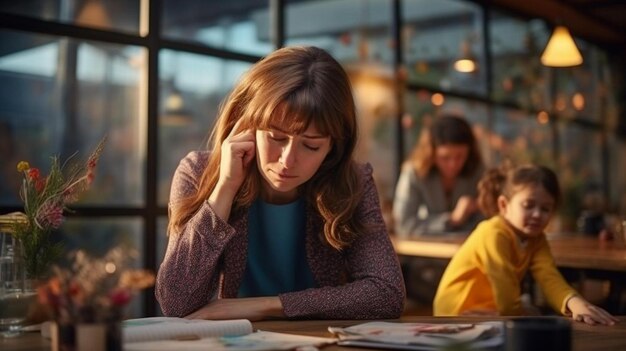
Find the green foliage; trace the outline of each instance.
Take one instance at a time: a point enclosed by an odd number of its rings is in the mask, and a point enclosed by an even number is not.
[[[22,255],[24,260],[27,277],[31,278],[40,279],[46,276],[50,267],[61,258],[63,251],[63,247],[61,243],[53,243],[50,237],[51,230],[46,230],[36,227],[30,227],[26,225],[15,225],[15,234],[21,244]]]

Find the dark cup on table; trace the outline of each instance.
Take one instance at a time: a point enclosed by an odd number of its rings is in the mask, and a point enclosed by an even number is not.
[[[570,320],[562,317],[516,317],[505,321],[505,351],[571,351],[572,330]]]

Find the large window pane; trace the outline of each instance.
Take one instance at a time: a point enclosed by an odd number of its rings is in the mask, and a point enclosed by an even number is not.
[[[583,127],[573,123],[567,123],[561,122],[559,126],[560,147],[559,174],[564,199],[561,209],[563,214],[562,223],[565,229],[574,230],[576,227],[574,222],[586,205],[585,198],[591,191],[599,193],[604,197],[603,189],[605,185],[603,181],[602,172],[602,134],[598,131]],[[606,198],[601,201],[606,203]]]
[[[231,50],[247,54],[264,55],[272,51],[273,47],[270,37],[270,29],[268,5],[269,1],[247,0],[228,1],[220,0],[163,0],[163,34],[168,37],[179,40],[200,42],[209,46]]]
[[[623,161],[626,159],[626,140],[613,137],[609,137],[609,167],[608,167],[610,186],[609,185],[610,194],[610,206],[611,210],[617,213],[620,213],[623,219],[626,220],[626,162]]]
[[[217,117],[219,105],[243,73],[250,67],[249,63],[165,50],[160,53],[160,84],[159,147],[162,151],[159,156],[158,194],[159,204],[166,205],[169,197],[171,179],[180,160],[189,152],[194,150],[205,149],[208,135]]]
[[[0,12],[3,12],[47,20],[73,24],[88,27],[134,33],[139,31],[140,23],[140,0],[51,0],[30,0],[26,1],[0,1]]]
[[[493,164],[496,165],[501,163],[506,160],[511,162],[515,165],[530,163],[540,164],[551,167],[555,165],[554,155],[552,126],[550,125],[547,114],[543,113],[537,116],[528,114],[522,111],[502,108],[494,108],[494,123],[491,135],[489,137],[489,146],[493,153]]]
[[[581,40],[576,41],[584,60],[582,64],[574,67],[555,69],[553,73],[556,78],[556,90],[554,98],[554,109],[562,116],[569,119],[575,118],[595,123],[603,123],[608,114],[615,109],[614,93],[617,89],[615,77],[615,73],[609,65],[605,54],[593,46]]]
[[[0,176],[0,204],[10,205],[19,203],[18,193],[19,175],[14,169],[18,161],[26,160],[46,173],[50,163],[50,156],[59,155],[63,161],[78,151],[80,157],[86,158],[101,137],[107,135],[109,140],[101,157],[94,183],[80,201],[84,204],[117,205],[141,205],[143,200],[143,165],[145,137],[142,131],[145,130],[144,117],[140,113],[140,73],[144,67],[143,58],[144,50],[137,47],[83,41],[11,31],[0,31],[0,41],[21,43],[10,50],[5,50],[0,58],[0,128],[4,140],[3,167]]]
[[[496,101],[516,104],[527,109],[542,110],[550,109],[551,99],[549,95],[549,68],[541,65],[540,56],[547,42],[550,33],[545,26],[544,22],[540,20],[522,21],[495,11],[491,16],[489,23],[492,55],[493,73],[493,92],[492,96]]]
[[[355,63],[363,64],[370,63],[390,67],[393,61],[393,49],[390,24],[392,19],[391,15],[392,5],[391,0],[340,0],[318,1],[287,0],[285,12],[286,41],[287,45],[315,45],[326,50],[344,65]]]
[[[403,22],[402,35],[404,54],[403,60],[407,68],[409,82],[429,86],[437,89],[461,91],[484,95],[486,91],[486,67],[484,57],[484,47],[482,25],[482,11],[478,5],[470,2],[447,0],[408,0],[402,2],[402,8]]]

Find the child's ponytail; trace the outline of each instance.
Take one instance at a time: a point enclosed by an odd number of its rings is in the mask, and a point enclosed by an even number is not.
[[[480,211],[487,217],[491,217],[499,213],[497,201],[498,197],[502,194],[506,181],[506,176],[507,170],[503,167],[499,167],[497,168],[492,168],[485,172],[478,184],[478,198],[477,200]]]
[[[498,202],[498,197],[502,195],[509,199],[517,187],[533,184],[541,186],[552,196],[555,201],[555,205],[558,206],[560,199],[560,189],[557,176],[550,168],[539,165],[526,165],[515,167],[507,161],[503,166],[491,169],[486,172],[478,183],[478,206],[482,213],[487,217],[491,217],[499,213]]]

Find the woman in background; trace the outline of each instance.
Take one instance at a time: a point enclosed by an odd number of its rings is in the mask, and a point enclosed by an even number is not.
[[[427,234],[438,234],[446,232],[460,232],[468,235],[481,218],[476,204],[477,184],[483,172],[483,165],[475,137],[469,124],[465,119],[454,116],[442,116],[435,119],[432,125],[422,133],[410,159],[404,165],[396,187],[393,208],[395,234],[400,237],[411,237]]]
[[[165,315],[204,319],[239,319],[261,320],[270,318],[379,319],[398,318],[402,312],[405,294],[401,271],[384,223],[370,165],[357,164],[353,159],[357,130],[354,102],[348,77],[342,67],[325,51],[312,47],[291,47],[278,50],[254,65],[238,84],[223,105],[212,135],[212,151],[192,152],[182,160],[173,178],[169,207],[170,214],[168,247],[157,277],[156,296]]]
[[[476,139],[468,122],[461,117],[445,115],[435,119],[431,126],[423,131],[410,159],[404,163],[396,188],[393,209],[395,235],[401,238],[409,238],[427,234],[438,234],[455,232],[461,235],[468,235],[481,218],[476,204],[477,184],[483,172],[483,165]],[[431,306],[438,285],[447,263],[441,260],[424,258],[407,258],[402,264],[409,298],[424,306]]]

